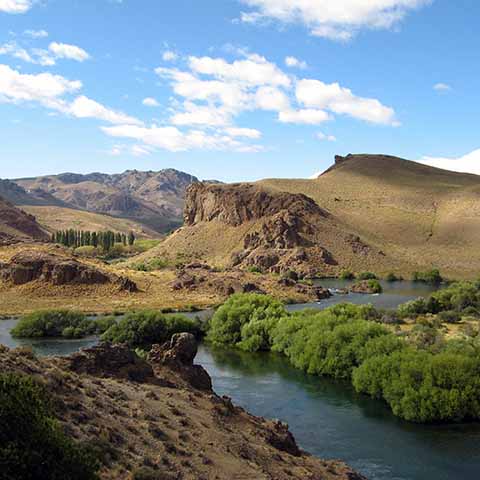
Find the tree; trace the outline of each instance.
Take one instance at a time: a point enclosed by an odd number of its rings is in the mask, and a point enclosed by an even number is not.
[[[133,232],[134,231],[130,231],[128,237],[128,243],[131,247],[134,244],[135,240],[135,236]]]

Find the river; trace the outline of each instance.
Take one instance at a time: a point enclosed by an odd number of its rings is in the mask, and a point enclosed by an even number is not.
[[[466,480],[480,477],[480,424],[436,425],[429,426],[412,424],[395,418],[384,403],[355,393],[349,384],[308,375],[291,367],[285,358],[272,354],[254,354],[214,349],[201,345],[196,361],[206,368],[212,377],[214,388],[218,394],[231,396],[235,403],[258,415],[280,419],[287,422],[302,448],[322,458],[337,458],[346,462],[372,480]],[[378,296],[360,295],[339,295],[318,304],[308,304],[303,307],[323,308],[342,301],[357,303],[371,303],[379,307],[392,308],[403,302],[431,292],[434,288],[408,282],[384,283],[384,293]],[[17,320],[0,320],[0,342],[9,346],[31,345],[39,355],[66,354],[96,343],[96,338],[77,340],[16,340],[8,333]],[[321,285],[339,289],[346,284],[322,280]],[[302,307],[291,305],[288,309],[297,309]]]

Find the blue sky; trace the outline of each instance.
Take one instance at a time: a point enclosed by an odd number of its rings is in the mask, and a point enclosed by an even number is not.
[[[0,178],[11,178],[63,172],[119,172],[126,169],[153,170],[172,167],[206,178],[235,181],[274,177],[307,177],[330,166],[336,153],[386,153],[458,170],[480,173],[479,109],[480,37],[478,30],[480,3],[475,0],[297,0],[19,0],[0,0]]]

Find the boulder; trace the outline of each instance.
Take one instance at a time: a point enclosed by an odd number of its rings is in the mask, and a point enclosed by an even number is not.
[[[275,448],[279,450],[290,454],[294,456],[301,456],[301,451],[298,446],[296,442],[294,437],[290,431],[288,425],[280,421],[275,421],[267,437],[267,441]]]
[[[124,378],[138,382],[143,382],[154,379],[154,373],[151,365],[136,355],[127,345],[121,344],[113,345],[109,343],[102,343],[93,347],[80,350],[80,352],[73,354],[65,359],[68,363],[68,368],[73,371],[103,377]]]
[[[153,366],[160,365],[166,366],[179,373],[180,377],[196,389],[207,391],[212,391],[212,385],[211,378],[203,367],[199,365],[194,365],[193,361],[197,353],[197,342],[194,336],[189,333],[179,333],[172,336],[170,341],[163,345],[153,345],[148,357],[148,360]]]

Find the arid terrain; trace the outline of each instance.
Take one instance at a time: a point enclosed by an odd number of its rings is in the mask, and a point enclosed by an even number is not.
[[[135,478],[156,478],[164,480],[252,479],[301,480],[360,480],[364,478],[341,462],[320,460],[302,451],[297,445],[287,425],[251,415],[243,409],[233,405],[230,399],[218,396],[212,391],[210,378],[202,367],[193,365],[196,349],[195,340],[188,334],[181,334],[173,337],[170,345],[153,347],[148,361],[142,360],[126,347],[103,345],[66,357],[37,358],[28,350],[10,350],[0,345],[0,373],[13,372],[32,376],[45,387],[52,398],[56,414],[66,434],[77,441],[92,445],[101,452],[102,464],[100,475],[101,479],[124,480]]]

